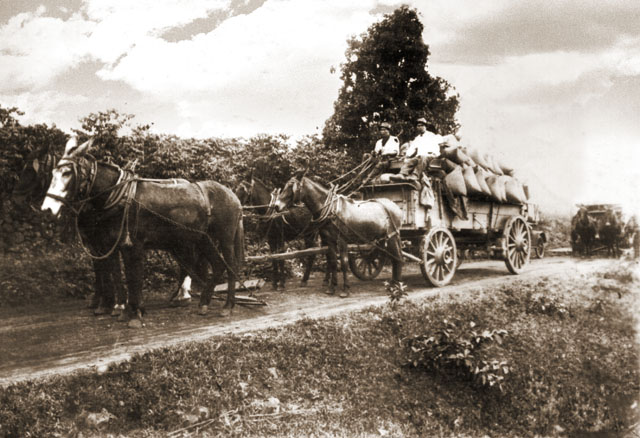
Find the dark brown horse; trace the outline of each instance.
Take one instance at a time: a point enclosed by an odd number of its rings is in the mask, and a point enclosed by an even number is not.
[[[580,253],[584,256],[590,256],[597,234],[597,225],[594,219],[589,216],[588,211],[585,207],[581,207],[572,219],[572,227],[571,236],[572,246],[576,252]]]
[[[390,200],[384,199],[365,201],[355,201],[335,193],[334,189],[328,189],[305,176],[299,181],[295,178],[290,179],[281,192],[275,204],[277,210],[281,211],[299,200],[311,211],[314,221],[319,223],[327,233],[328,261],[330,276],[330,293],[334,293],[334,289],[337,284],[337,262],[336,257],[339,252],[343,276],[343,292],[339,295],[346,298],[349,287],[347,277],[347,243],[385,243],[379,247],[392,259],[394,282],[400,282],[403,259],[399,231],[402,219],[402,212],[398,206]]]
[[[623,223],[621,218],[619,218],[615,211],[608,208],[600,220],[598,231],[601,243],[604,245],[607,251],[607,256],[616,258],[620,256],[620,245],[622,237]]]
[[[53,170],[63,154],[45,148],[36,148],[26,156],[24,166],[14,187],[12,194],[14,201],[22,205],[33,204],[41,204],[51,182]],[[126,294],[124,290],[120,266],[119,253],[112,257],[102,258],[91,258],[94,272],[94,292],[90,308],[94,309],[94,314],[99,315],[109,313],[117,302],[122,305],[126,302]],[[95,212],[86,207],[78,217],[78,230],[81,234],[84,241],[93,253],[102,254],[108,250],[108,239],[102,236],[102,228],[96,226]],[[178,305],[184,305],[190,301],[190,287],[191,281],[185,269],[180,265],[179,281],[178,286],[171,298],[172,302]],[[119,313],[114,311],[114,315]]]
[[[242,182],[234,192],[245,207],[251,207],[251,211],[260,216],[259,235],[266,237],[271,253],[279,253],[284,251],[285,243],[293,240],[304,239],[305,248],[310,248],[316,246],[317,237],[319,233],[324,243],[322,234],[312,222],[311,212],[305,206],[293,206],[284,213],[280,215],[271,214],[273,210],[270,206],[275,200],[275,192],[271,192],[260,179],[252,177],[250,183]],[[277,291],[278,285],[284,290],[286,286],[286,276],[284,260],[272,260],[272,288]],[[311,255],[305,259],[305,270],[300,286],[306,286],[315,260],[315,255]],[[327,275],[324,282],[329,281]]]
[[[231,190],[214,181],[207,181],[187,184],[180,182],[174,184],[138,178],[111,164],[100,162],[87,153],[92,143],[88,142],[79,147],[71,142],[54,170],[52,181],[42,206],[42,210],[51,210],[54,216],[59,216],[61,205],[67,205],[78,215],[85,207],[95,211],[95,222],[109,238],[108,245],[105,238],[102,249],[108,248],[107,252],[98,256],[104,257],[119,251],[123,258],[128,289],[128,301],[127,316],[131,317],[130,326],[139,327],[144,310],[142,296],[144,251],[148,248],[168,251],[191,273],[198,275],[198,268],[189,262],[204,257],[215,272],[217,263],[224,263],[228,279],[227,299],[221,314],[228,315],[235,304],[235,283],[244,258],[242,216],[242,209],[239,201]],[[201,313],[206,313],[214,286],[210,279],[201,297]]]

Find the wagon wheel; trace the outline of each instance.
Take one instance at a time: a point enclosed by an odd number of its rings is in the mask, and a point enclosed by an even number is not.
[[[423,239],[421,243],[421,254],[422,262],[420,266],[423,275],[426,281],[436,287],[442,287],[449,283],[454,276],[458,263],[456,245],[452,234],[447,228],[441,227],[436,227],[431,229]]]
[[[386,257],[383,251],[376,248],[368,250],[363,250],[348,254],[348,261],[350,269],[357,278],[361,280],[371,280],[377,277],[382,270],[386,262]]]
[[[534,248],[535,257],[538,259],[542,259],[544,257],[545,251],[545,242],[540,238],[537,243],[537,244]]]
[[[504,255],[505,263],[509,271],[514,274],[519,274],[529,262],[531,250],[531,237],[529,228],[525,220],[519,216],[514,216],[508,220],[503,233],[504,243]]]

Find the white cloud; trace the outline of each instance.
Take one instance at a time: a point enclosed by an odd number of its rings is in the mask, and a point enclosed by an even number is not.
[[[368,13],[375,3],[367,1],[354,5],[350,2],[334,1],[307,3],[303,2],[270,0],[251,14],[237,16],[227,20],[210,33],[198,35],[187,41],[171,42],[152,36],[145,37],[112,67],[103,68],[98,74],[104,79],[125,81],[134,88],[167,100],[180,99],[179,114],[188,121],[181,130],[194,129],[198,132],[246,134],[247,124],[260,132],[283,132],[288,125],[293,131],[314,129],[315,125],[321,125],[328,116],[339,87],[339,76],[330,74],[330,67],[343,62],[347,38],[358,30],[365,30],[377,18]],[[227,122],[211,122],[216,115]]]
[[[36,13],[22,13],[11,18],[6,25],[0,27],[0,90],[6,90],[45,86],[53,78],[79,63],[88,52],[87,37],[91,30],[91,24],[74,15],[68,21],[42,16],[45,8],[39,8]]]
[[[212,11],[224,9],[230,4],[229,0],[118,0],[89,0],[85,7],[89,19],[96,23],[91,36],[91,46],[92,54],[100,60],[109,64],[115,62],[132,48],[140,45],[144,46],[149,37],[169,28],[184,25],[198,18],[204,18]]]
[[[19,117],[20,121],[23,125],[28,125],[44,123],[50,125],[57,124],[60,129],[70,129],[72,125],[59,124],[60,114],[65,112],[68,106],[83,105],[88,102],[88,98],[81,95],[74,95],[52,91],[42,91],[38,92],[28,92],[17,94],[4,94],[0,93],[0,102],[8,107],[15,106],[25,113],[24,116]]]

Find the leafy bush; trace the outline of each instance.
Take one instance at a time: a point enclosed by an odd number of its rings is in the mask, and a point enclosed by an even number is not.
[[[386,292],[389,297],[389,301],[391,308],[395,309],[400,302],[407,297],[408,293],[407,292],[408,287],[405,283],[401,282],[397,283],[393,282],[385,281],[384,284]]]
[[[417,367],[424,367],[435,371],[459,375],[482,387],[491,387],[495,386],[502,390],[502,383],[509,372],[508,362],[493,356],[497,353],[494,347],[489,354],[487,346],[494,344],[501,345],[503,339],[507,334],[506,330],[500,329],[476,331],[476,323],[471,322],[467,325],[444,319],[440,327],[434,328],[426,334],[418,335],[407,338],[405,342],[407,349],[407,364]]]

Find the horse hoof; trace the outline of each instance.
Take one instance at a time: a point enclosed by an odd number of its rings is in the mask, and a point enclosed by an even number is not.
[[[206,305],[202,305],[199,310],[198,313],[199,315],[203,316],[207,315],[208,311],[208,306]]]
[[[324,292],[325,294],[330,296],[334,295],[335,292],[332,290],[325,290]]]
[[[102,306],[98,306],[100,307],[95,308],[93,312],[95,316],[105,315],[110,313],[110,310],[107,308]]]
[[[111,316],[114,317],[118,317],[122,314],[122,310],[117,308],[114,308],[111,313]]]
[[[349,297],[350,294],[346,291],[343,291],[339,294],[340,298],[345,298]]]
[[[223,317],[227,317],[231,315],[232,313],[232,309],[230,308],[223,307],[220,311],[220,316]]]
[[[128,326],[129,328],[138,329],[143,327],[143,324],[141,320],[137,318],[133,318],[135,319],[131,319],[128,323]]]
[[[188,298],[184,299],[175,299],[171,301],[170,302],[170,306],[173,307],[185,307],[189,306],[191,299],[192,298]]]

